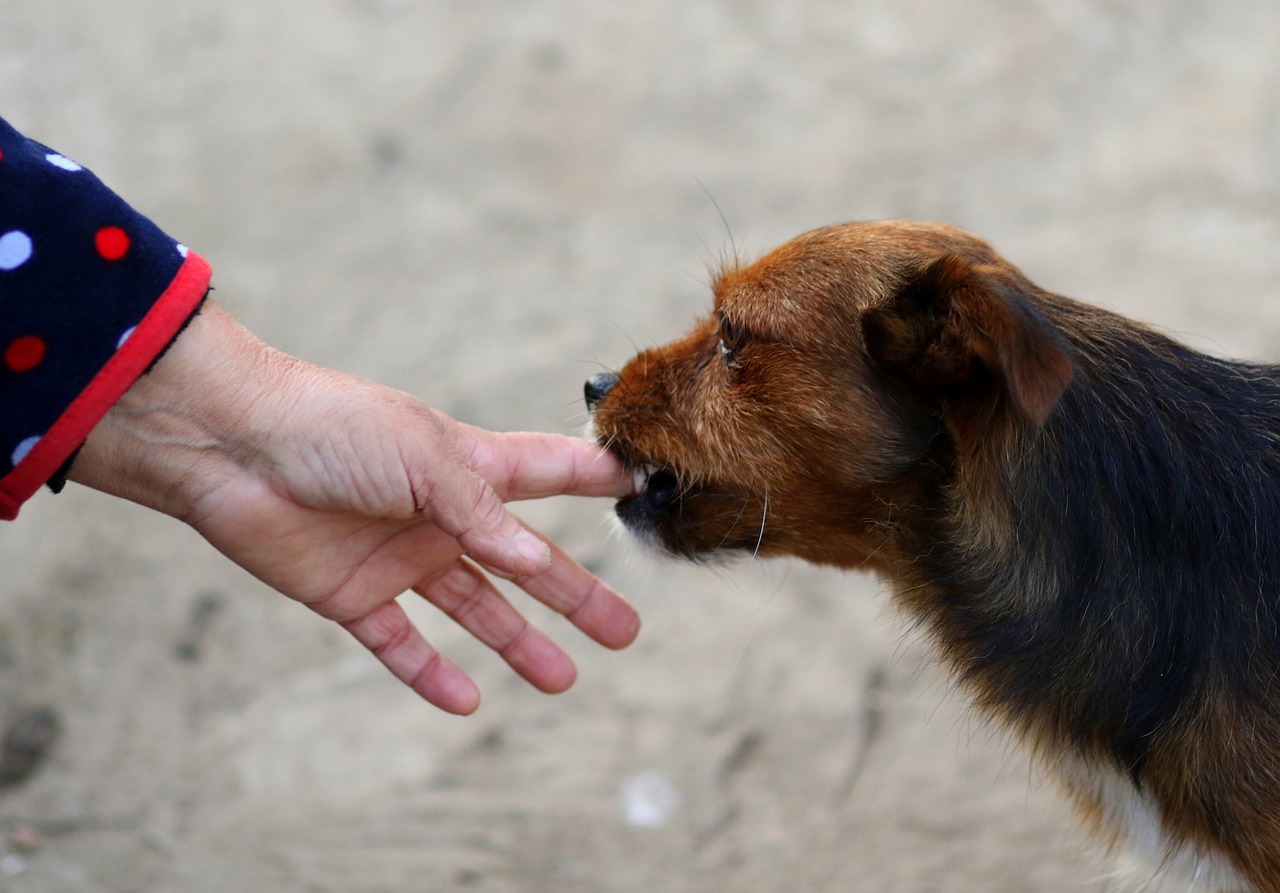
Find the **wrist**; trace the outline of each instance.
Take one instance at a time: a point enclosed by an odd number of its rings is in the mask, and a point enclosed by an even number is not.
[[[109,411],[89,435],[67,478],[185,520],[201,499],[252,461],[252,438],[245,437],[252,410],[279,363],[287,359],[262,343],[210,300],[147,374],[143,375]]]

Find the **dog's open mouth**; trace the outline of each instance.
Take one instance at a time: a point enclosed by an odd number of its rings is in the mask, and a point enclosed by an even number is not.
[[[681,488],[680,477],[672,468],[654,463],[626,463],[632,470],[634,493],[619,500],[620,513],[624,504],[637,503],[645,509],[647,514],[656,514],[668,512],[680,498]]]
[[[679,478],[675,471],[670,468],[652,463],[644,463],[635,467],[632,473],[633,477],[634,495],[623,499],[642,498],[663,505],[668,505],[675,499],[679,489]]]
[[[617,500],[615,507],[616,515],[633,534],[664,552],[693,556],[693,551],[682,545],[686,537],[683,527],[686,510],[686,500],[691,495],[689,485],[676,470],[668,466],[651,462],[633,462],[624,460],[624,464],[632,471],[634,492]]]
[[[665,464],[624,460],[624,466],[632,471],[634,493],[616,500],[615,514],[628,530],[663,553],[698,561],[711,559],[716,553],[726,553],[736,549],[758,550],[762,534],[762,524],[754,509],[748,514],[749,494],[732,492]]]

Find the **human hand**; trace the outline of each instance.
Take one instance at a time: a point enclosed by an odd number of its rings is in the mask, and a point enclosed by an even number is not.
[[[340,624],[427,701],[451,713],[470,713],[479,705],[479,690],[465,673],[427,643],[395,599],[410,589],[448,614],[541,691],[560,692],[572,685],[577,673],[569,656],[522,617],[487,576],[508,578],[608,648],[624,648],[638,633],[638,616],[622,598],[507,511],[504,502],[562,494],[616,496],[628,493],[632,483],[613,459],[585,441],[548,434],[499,434],[460,424],[403,393],[286,356],[262,344],[211,301],[153,369],[134,386],[92,432],[69,478],[163,511],[187,522],[225,555],[274,588]]]

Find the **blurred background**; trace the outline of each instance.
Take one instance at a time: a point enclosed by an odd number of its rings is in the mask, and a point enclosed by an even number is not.
[[[708,306],[711,270],[735,249],[748,258],[808,228],[863,217],[946,219],[983,235],[1042,286],[1153,322],[1212,352],[1257,358],[1280,357],[1280,7],[1271,0],[973,0],[964,4],[904,0],[456,3],[445,0],[266,0],[235,4],[0,0],[0,117],[92,169],[143,212],[213,262],[218,299],[266,340],[294,354],[408,390],[462,420],[498,429],[582,430],[581,380],[681,331]],[[73,486],[62,496],[39,495],[0,537],[0,891],[217,891],[571,893],[840,891],[844,893],[1102,893],[1126,889],[1023,755],[969,714],[875,580],[781,562],[697,570],[646,556],[611,531],[607,502],[563,499],[521,507],[521,513],[635,600],[647,623],[639,643],[623,654],[602,653],[548,613],[530,610],[579,660],[579,685],[556,699],[537,694],[441,618],[417,611],[432,640],[479,679],[487,700],[474,718],[448,718],[417,701],[340,631],[247,578],[177,523]]]

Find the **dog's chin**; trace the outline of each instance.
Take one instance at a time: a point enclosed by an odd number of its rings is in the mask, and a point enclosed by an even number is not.
[[[622,513],[616,509],[610,516],[612,530],[617,535],[635,544],[647,554],[665,559],[682,560],[684,559],[671,550],[662,539],[657,530],[653,527],[625,520]]]
[[[759,550],[761,533],[758,521],[744,526],[744,496],[732,494],[715,487],[690,481],[691,476],[666,466],[644,464],[627,466],[635,468],[635,493],[617,500],[615,513],[623,528],[643,545],[665,556],[702,563],[716,563],[740,554]]]
[[[701,564],[721,564],[742,552],[726,547],[719,548],[703,546],[693,542],[677,521],[667,522],[657,522],[642,512],[637,511],[634,498],[619,500],[615,507],[615,518],[618,527],[649,552],[664,558]]]

